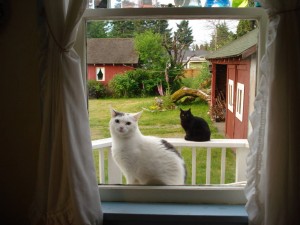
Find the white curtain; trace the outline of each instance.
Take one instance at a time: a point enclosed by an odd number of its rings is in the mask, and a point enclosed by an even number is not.
[[[69,0],[38,0],[43,20],[39,20],[41,34],[41,38],[44,42],[41,48],[41,94],[42,116],[42,131],[38,166],[36,192],[31,213],[31,220],[33,225],[38,224],[44,225],[71,224],[75,225],[102,224],[102,215],[98,188],[93,161],[87,107],[80,64],[80,59],[73,48],[76,37],[78,24],[86,7],[87,1]]]
[[[300,224],[300,109],[299,105],[300,101],[300,0],[294,0],[284,1],[282,0],[261,0],[261,4],[268,12],[270,22],[268,28],[268,33],[266,53],[262,60],[260,69],[263,73],[257,93],[255,104],[255,110],[250,118],[253,129],[253,133],[249,136],[250,152],[248,159],[248,182],[246,188],[246,196],[248,200],[246,207],[249,217],[249,224],[262,225],[287,225]]]

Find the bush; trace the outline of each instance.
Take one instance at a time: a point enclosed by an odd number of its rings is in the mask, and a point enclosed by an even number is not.
[[[182,78],[182,82],[183,86],[188,87],[194,89],[210,88],[210,84],[211,76],[209,69],[209,64],[207,63],[203,63],[201,67],[201,71],[200,71],[199,75],[196,76],[192,78]]]
[[[153,96],[158,94],[157,85],[162,83],[165,90],[166,84],[164,80],[164,74],[157,72],[151,72],[146,70],[140,69],[135,70],[127,71],[126,73],[117,75],[110,81],[109,86],[113,93],[113,97],[136,97]]]
[[[88,90],[89,98],[95,98],[97,99],[101,97],[106,97],[107,95],[106,87],[100,82],[99,82],[95,80],[88,80]]]

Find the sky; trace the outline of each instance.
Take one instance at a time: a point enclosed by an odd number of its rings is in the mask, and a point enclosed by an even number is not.
[[[192,29],[193,31],[194,43],[199,45],[202,44],[209,43],[211,39],[211,37],[214,32],[214,31],[213,27],[209,21],[205,20],[189,20],[189,25]],[[228,27],[229,27],[229,30],[235,33],[238,22],[237,20],[230,20],[232,21],[227,20],[226,22]],[[180,23],[180,20],[169,20],[169,27],[174,29],[173,30],[174,32],[177,28],[176,23]],[[166,4],[166,5],[170,3],[174,4],[174,0],[156,0],[161,4]],[[206,1],[206,0],[199,0],[201,1],[201,5],[203,8]],[[190,2],[196,1],[197,0],[190,0]]]
[[[189,27],[191,27],[193,32],[194,42],[194,43],[199,45],[202,44],[209,43],[214,32],[213,25],[212,27],[211,21],[205,20],[189,20]],[[239,20],[226,20],[226,23],[230,31],[234,32],[235,34],[238,21]],[[179,24],[181,20],[169,20],[169,28],[173,28],[173,32],[177,30],[177,25],[175,24]]]

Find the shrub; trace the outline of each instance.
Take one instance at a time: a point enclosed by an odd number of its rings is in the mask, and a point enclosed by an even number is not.
[[[106,97],[107,95],[106,87],[100,82],[99,82],[95,80],[88,80],[88,92],[89,98],[95,98],[97,99],[101,97]]]
[[[157,90],[157,85],[163,82],[164,89],[166,88],[166,84],[164,80],[164,74],[157,72],[153,72],[141,69],[137,69],[135,70],[127,71],[126,73],[117,75],[110,81],[109,86],[113,93],[113,97],[137,97],[150,96],[157,95],[158,91]]]
[[[211,76],[209,69],[209,64],[207,63],[203,63],[201,67],[201,71],[200,71],[199,75],[196,76],[192,78],[182,78],[182,82],[183,86],[184,86],[195,89],[210,88],[210,84]]]

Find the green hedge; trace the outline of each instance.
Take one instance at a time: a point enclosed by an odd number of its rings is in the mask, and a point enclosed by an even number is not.
[[[94,98],[98,99],[101,98],[106,97],[108,93],[106,88],[101,82],[94,80],[88,80],[88,90],[89,98]]]
[[[117,75],[110,81],[109,86],[110,90],[111,90],[114,97],[136,97],[153,96],[158,94],[157,85],[162,84],[165,90],[167,85],[164,79],[164,74],[161,72],[157,72],[149,71],[141,69],[134,70],[128,71],[126,73]]]

